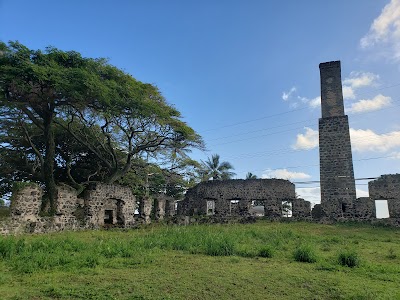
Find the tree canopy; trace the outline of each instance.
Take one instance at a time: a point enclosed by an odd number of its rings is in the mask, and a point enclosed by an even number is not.
[[[42,50],[32,50],[17,42],[0,43],[0,147],[1,185],[3,193],[9,191],[10,182],[17,180],[37,181],[45,186],[51,208],[53,207],[56,182],[65,182],[81,190],[89,182],[96,181],[115,182],[123,179],[135,166],[135,162],[149,158],[155,162],[160,160],[165,161],[174,153],[195,148],[203,148],[203,142],[200,136],[182,120],[179,111],[167,102],[155,86],[138,81],[130,75],[110,64],[104,59],[84,58],[80,53],[73,51],[64,51],[51,47]]]

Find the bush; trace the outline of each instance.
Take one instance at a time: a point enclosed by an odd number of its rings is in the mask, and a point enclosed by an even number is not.
[[[234,243],[230,240],[223,236],[219,236],[221,237],[214,237],[216,238],[209,237],[206,242],[205,254],[207,255],[214,256],[228,256],[233,255],[234,251]]]
[[[397,257],[397,256],[393,248],[390,248],[388,254],[387,258],[388,257],[390,259],[396,259]]]
[[[258,256],[266,258],[271,258],[273,256],[273,252],[271,248],[267,246],[265,246],[260,249],[259,248],[258,255]]]
[[[317,258],[315,253],[313,249],[308,245],[303,245],[296,248],[296,250],[294,252],[294,257],[295,261],[301,262],[312,263],[316,262]]]
[[[359,265],[359,259],[357,253],[353,251],[345,251],[340,253],[339,252],[338,260],[339,264],[343,266],[351,267],[355,267]]]

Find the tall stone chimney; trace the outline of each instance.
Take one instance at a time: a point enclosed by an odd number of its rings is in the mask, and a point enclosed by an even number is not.
[[[326,216],[334,218],[347,217],[352,216],[353,207],[356,197],[354,174],[349,129],[348,116],[344,114],[344,108],[341,77],[341,68],[340,61],[333,61],[320,64],[321,94],[321,102],[322,118],[319,119],[319,136],[320,170],[321,204]]]

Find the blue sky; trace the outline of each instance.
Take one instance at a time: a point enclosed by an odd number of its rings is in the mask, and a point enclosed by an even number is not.
[[[279,177],[296,181],[319,181],[318,135],[319,101],[319,63],[341,59],[346,112],[349,116],[356,178],[374,177],[384,174],[400,172],[400,0],[275,1],[245,0],[196,1],[192,0],[168,1],[42,1],[0,0],[0,37],[1,41],[16,40],[35,50],[51,45],[64,50],[76,50],[88,57],[108,57],[112,63],[142,81],[157,85],[167,100],[181,111],[186,122],[202,135],[209,151],[192,153],[195,159],[205,159],[215,153],[233,164],[238,178],[244,178],[248,171],[260,177]],[[318,184],[296,184],[298,194],[313,202],[319,202]],[[367,195],[367,181],[357,181],[358,196]]]

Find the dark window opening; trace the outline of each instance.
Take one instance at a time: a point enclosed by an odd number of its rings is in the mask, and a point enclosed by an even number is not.
[[[104,224],[113,224],[113,210],[105,210],[104,219]]]

